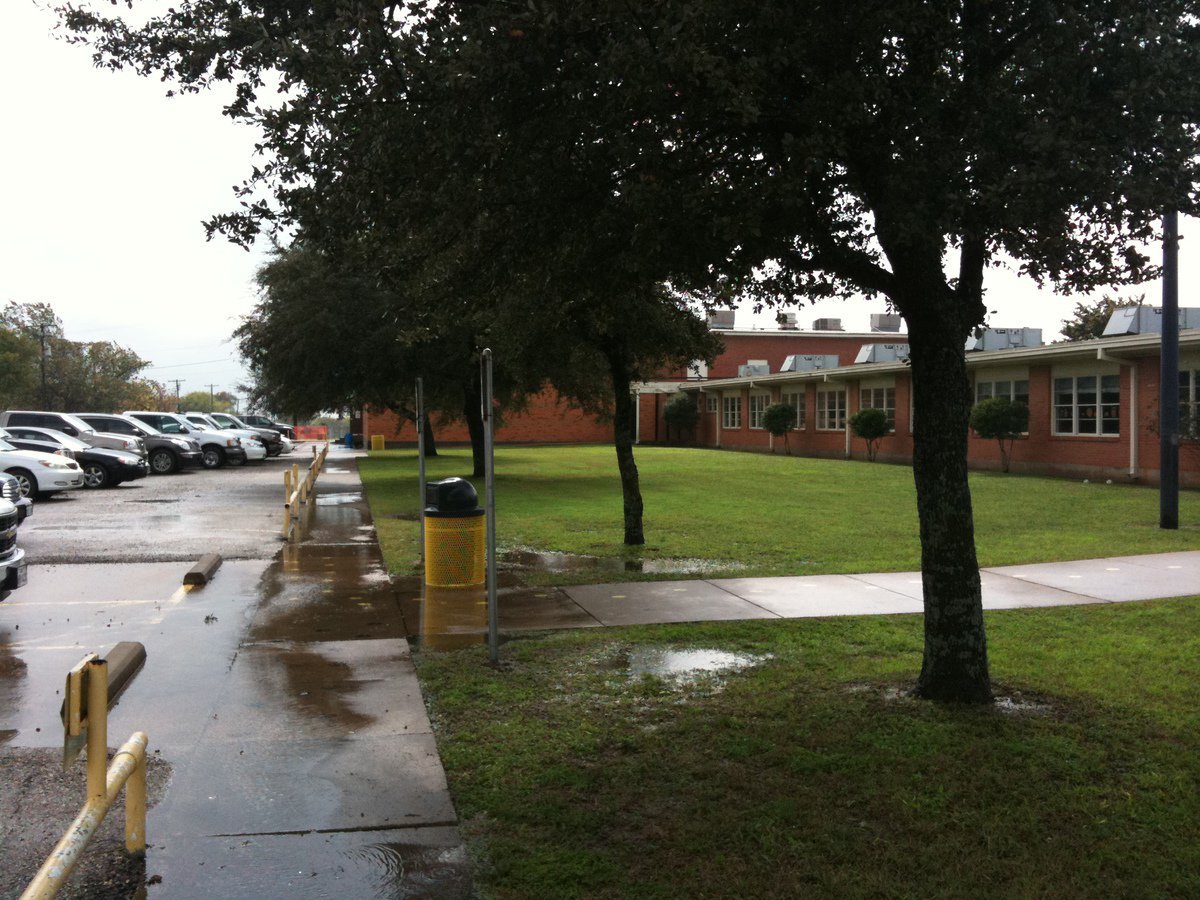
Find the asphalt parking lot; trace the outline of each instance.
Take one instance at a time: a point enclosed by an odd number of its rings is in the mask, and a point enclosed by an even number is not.
[[[125,897],[135,888],[152,897],[463,896],[470,884],[453,808],[411,661],[400,609],[380,556],[352,453],[334,447],[317,484],[307,538],[294,546],[281,542],[284,468],[311,463],[311,451],[304,444],[291,456],[242,467],[152,477],[107,490],[73,492],[39,501],[19,535],[30,562],[28,583],[0,605],[0,852],[6,861],[0,876],[0,896],[16,896],[83,802],[84,764],[77,761],[65,783],[58,774],[63,734],[58,712],[65,672],[88,651],[103,652],[120,639],[145,644],[147,664],[109,717],[110,747],[138,729],[150,734],[152,806],[147,821],[148,850],[143,868],[122,869],[120,802],[63,896]],[[219,553],[225,561],[208,586],[190,589],[180,583],[189,566],[204,553]]]

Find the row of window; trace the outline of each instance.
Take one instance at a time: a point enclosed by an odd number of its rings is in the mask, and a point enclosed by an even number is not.
[[[1053,422],[1055,435],[1120,435],[1120,380],[1117,374],[1091,374],[1053,378]],[[847,393],[845,389],[817,389],[815,410],[816,428],[821,431],[840,431],[846,429],[847,411]],[[1181,430],[1192,435],[1200,431],[1200,370],[1182,370],[1179,377],[1179,393]],[[1029,405],[1029,380],[977,381],[975,388],[976,402],[995,397],[1002,397]],[[860,390],[859,409],[877,408],[885,411],[894,431],[896,404],[894,387],[867,387]],[[740,394],[722,397],[722,429],[741,429],[742,417],[742,399]],[[763,430],[763,415],[772,401],[768,394],[752,394],[749,398],[749,429]],[[782,394],[781,402],[792,406],[796,413],[794,429],[806,429],[806,405],[802,390]],[[710,413],[717,413],[717,397],[709,395],[707,408]]]

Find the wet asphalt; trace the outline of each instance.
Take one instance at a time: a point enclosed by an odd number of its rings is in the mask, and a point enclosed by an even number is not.
[[[29,582],[0,606],[0,751],[61,747],[62,728],[58,713],[64,674],[88,651],[103,653],[119,640],[141,641],[147,648],[147,664],[109,717],[109,744],[118,745],[136,729],[148,732],[153,758],[170,766],[170,778],[149,815],[145,880],[149,897],[461,897],[471,892],[465,851],[413,667],[400,605],[382,562],[352,453],[335,447],[319,479],[304,541],[284,546],[281,539],[284,467],[312,459],[303,448],[291,457],[235,469],[150,478],[102,492],[75,492],[39,502],[19,535],[30,561]],[[218,553],[226,560],[207,586],[183,587],[183,574],[202,553]],[[84,763],[76,762],[82,804]]]

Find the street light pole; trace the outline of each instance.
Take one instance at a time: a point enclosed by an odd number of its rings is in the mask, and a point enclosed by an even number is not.
[[[1178,213],[1172,209],[1163,216],[1163,295],[1159,409],[1160,437],[1160,529],[1178,529],[1179,511],[1179,327],[1178,304]]]

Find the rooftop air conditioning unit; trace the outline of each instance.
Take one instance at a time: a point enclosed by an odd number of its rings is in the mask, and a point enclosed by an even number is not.
[[[1104,329],[1103,336],[1109,336],[1144,333],[1162,333],[1162,309],[1158,307],[1136,306],[1127,306],[1115,309]],[[1181,329],[1190,328],[1200,328],[1200,308],[1180,308],[1178,324]]]
[[[895,333],[899,332],[903,322],[903,317],[898,314],[872,314],[870,317],[870,323],[871,331],[876,332],[886,332]]]
[[[979,330],[967,340],[965,347],[966,352],[989,351],[1042,346],[1042,330],[1037,328],[988,328]]]
[[[780,313],[775,317],[780,330],[793,331],[798,330],[797,321],[797,314],[793,313]]]
[[[770,374],[770,368],[767,360],[748,360],[746,365],[738,365],[738,377],[746,377],[761,376]]]
[[[785,357],[780,372],[798,372],[820,370],[838,368],[840,358],[836,355],[807,355],[796,354]]]
[[[817,331],[844,331],[840,318],[822,318],[814,320],[813,329]]]
[[[900,343],[889,344],[866,344],[862,346],[855,360],[855,364],[895,362],[908,359],[909,355],[909,345]]]
[[[709,313],[707,318],[708,326],[711,330],[733,330],[735,322],[735,310],[716,310]]]

